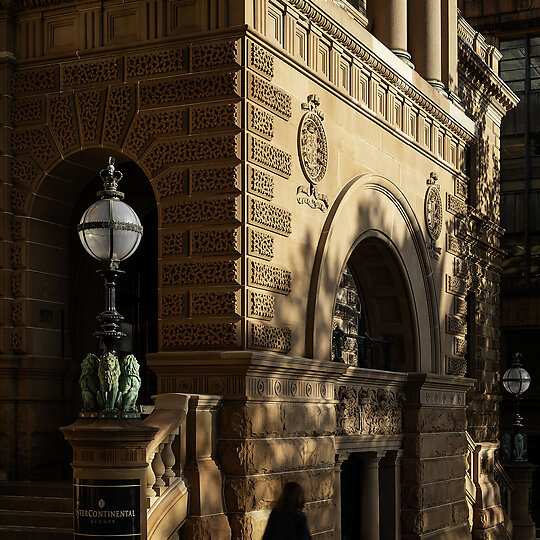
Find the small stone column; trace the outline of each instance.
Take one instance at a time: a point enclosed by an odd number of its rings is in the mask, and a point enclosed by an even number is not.
[[[379,486],[380,498],[383,502],[380,506],[380,526],[381,538],[385,540],[398,540],[401,538],[400,531],[400,522],[401,500],[400,496],[401,488],[400,476],[401,458],[402,452],[394,451],[388,453],[380,460],[379,475]]]
[[[442,23],[441,0],[409,0],[408,25],[409,49],[412,55],[412,59],[417,69],[418,73],[437,89],[442,91],[444,87],[442,80]]]
[[[388,0],[383,1],[368,2],[368,11],[373,21],[373,29],[374,35],[408,65],[412,67],[411,56],[408,51],[407,24],[407,0]]]
[[[361,503],[360,511],[361,515],[362,540],[380,540],[379,507],[379,469],[380,455],[376,452],[361,453],[358,456],[362,464]]]
[[[536,526],[530,515],[530,491],[532,483],[532,475],[538,466],[525,462],[512,462],[503,464],[504,468],[516,486],[515,490],[512,492],[511,509],[511,518],[513,525],[513,540],[534,540],[536,537]]]
[[[336,454],[335,460],[334,473],[335,473],[334,480],[334,497],[336,517],[335,523],[334,536],[335,540],[341,539],[342,534],[341,531],[341,468],[343,463],[349,456],[349,454],[344,453],[342,454]]]

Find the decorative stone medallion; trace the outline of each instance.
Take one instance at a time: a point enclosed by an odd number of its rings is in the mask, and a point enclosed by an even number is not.
[[[430,255],[433,259],[438,260],[441,252],[441,248],[436,246],[436,242],[440,237],[442,230],[443,211],[442,200],[440,193],[440,186],[436,183],[438,179],[437,174],[432,172],[427,182],[428,186],[425,197],[424,211],[426,227],[430,240],[427,245]]]
[[[326,136],[323,124],[324,115],[319,109],[320,99],[313,94],[308,96],[307,103],[302,103],[302,109],[307,110],[302,119],[299,126],[298,141],[299,157],[302,169],[309,183],[309,187],[301,186],[297,187],[297,201],[301,204],[307,204],[322,211],[326,211],[329,205],[327,195],[317,193],[316,185],[324,178],[327,169],[328,155],[328,149]]]

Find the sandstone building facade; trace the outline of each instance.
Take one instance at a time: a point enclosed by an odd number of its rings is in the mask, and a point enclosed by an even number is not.
[[[495,474],[498,431],[500,238],[499,145],[501,119],[518,99],[496,75],[501,54],[459,17],[456,0],[393,0],[389,2],[323,2],[319,0],[175,0],[75,2],[1,0],[0,17],[1,152],[0,233],[0,400],[1,476],[33,479],[58,474],[69,460],[57,428],[76,416],[76,381],[81,358],[91,347],[92,318],[99,312],[90,263],[79,256],[71,230],[97,190],[96,175],[111,154],[124,171],[127,199],[141,215],[147,241],[130,272],[139,277],[125,290],[124,301],[141,307],[129,315],[131,344],[147,368],[147,392],[221,395],[214,455],[223,473],[226,522],[208,516],[196,525],[220,538],[260,539],[272,503],[285,481],[296,480],[306,486],[308,523],[316,538],[396,538],[500,538],[506,522]]]

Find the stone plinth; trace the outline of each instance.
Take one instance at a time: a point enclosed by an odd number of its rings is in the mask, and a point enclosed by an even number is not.
[[[512,494],[511,515],[513,526],[513,540],[534,540],[536,537],[536,526],[530,515],[530,493],[532,482],[532,475],[538,466],[525,462],[516,462],[514,463],[504,463],[503,467],[514,483],[516,487]]]

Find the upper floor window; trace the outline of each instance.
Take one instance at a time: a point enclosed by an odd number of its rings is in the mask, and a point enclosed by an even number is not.
[[[504,40],[500,41],[499,48],[503,56],[500,62],[500,76],[513,91],[517,93],[525,92],[527,83],[530,84],[530,91],[540,91],[540,36],[534,37],[526,36],[520,39]]]

